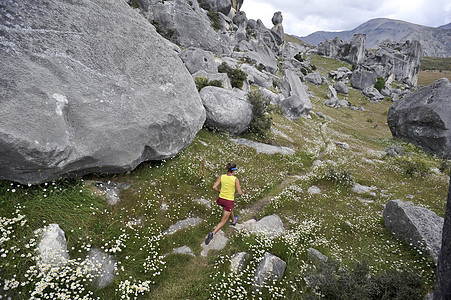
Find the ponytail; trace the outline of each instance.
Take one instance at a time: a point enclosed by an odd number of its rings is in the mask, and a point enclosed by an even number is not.
[[[227,171],[231,173],[233,170],[236,170],[236,164],[234,163],[228,163],[226,166]]]

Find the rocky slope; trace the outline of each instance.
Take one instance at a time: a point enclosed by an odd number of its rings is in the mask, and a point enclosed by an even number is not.
[[[367,34],[367,49],[376,48],[378,44],[388,39],[392,41],[400,42],[404,42],[408,40],[419,40],[424,49],[424,56],[441,57],[447,57],[451,56],[451,33],[450,24],[436,28],[419,25],[403,21],[384,18],[377,18],[369,21],[349,31],[333,32],[319,31],[300,38],[304,41],[313,45],[317,45],[327,39],[332,39],[338,37],[346,41],[351,41],[354,34]]]

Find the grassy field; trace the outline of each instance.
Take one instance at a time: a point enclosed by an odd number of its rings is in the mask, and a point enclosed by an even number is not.
[[[449,177],[439,170],[445,162],[405,142],[393,139],[386,123],[388,110],[392,102],[372,103],[357,90],[350,90],[347,100],[364,112],[343,108],[337,109],[324,106],[327,86],[308,85],[312,93],[313,111],[322,113],[325,117],[300,118],[294,123],[273,111],[273,130],[266,138],[245,133],[244,137],[295,149],[294,155],[265,155],[245,146],[233,143],[228,135],[203,129],[197,135],[192,144],[175,157],[165,161],[144,163],[131,173],[107,176],[93,175],[77,180],[65,180],[29,187],[5,181],[0,181],[0,295],[16,299],[55,297],[113,299],[279,299],[319,299],[321,292],[307,287],[304,278],[309,269],[306,250],[312,247],[319,250],[346,268],[358,261],[367,263],[373,276],[389,271],[403,270],[420,275],[422,296],[433,288],[435,268],[434,263],[417,250],[394,238],[385,228],[382,215],[383,207],[389,200],[402,199],[430,209],[440,216],[444,216]],[[205,257],[200,256],[202,242],[219,220],[221,211],[214,203],[217,194],[211,188],[217,177],[225,172],[225,164],[232,161],[239,165],[238,175],[245,194],[236,201],[235,212],[241,216],[240,223],[255,215],[258,219],[271,214],[278,214],[284,222],[286,233],[275,239],[250,235],[225,226],[223,230],[229,241],[226,247]],[[36,245],[35,229],[57,222],[65,232],[70,256],[69,267],[49,270],[36,264],[34,249]],[[94,290],[89,283],[89,271],[82,268],[82,261],[92,247],[98,247],[113,255],[118,261],[117,275],[112,285],[101,290]],[[267,251],[282,258],[288,266],[281,282],[269,283],[259,292],[252,289],[253,274],[259,261]],[[130,183],[132,188],[122,191],[120,204],[111,206],[93,192],[91,180]],[[230,257],[241,250],[250,253],[249,266],[241,274],[229,274]],[[188,217],[201,217],[203,223],[170,236],[161,234],[168,226]],[[347,64],[315,55],[310,60],[322,74]],[[384,155],[388,146],[401,146],[407,154],[399,159]],[[183,255],[164,255],[185,244],[193,250],[195,257]],[[374,187],[373,193],[357,194],[350,189],[353,183]],[[314,185],[322,189],[320,194],[310,194],[306,191]],[[210,210],[195,199],[207,199],[213,205]],[[348,143],[349,149],[340,148],[336,143]],[[257,205],[266,201],[266,206]]]

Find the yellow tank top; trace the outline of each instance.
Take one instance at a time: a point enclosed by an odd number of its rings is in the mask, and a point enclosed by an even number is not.
[[[235,183],[236,177],[234,176],[229,176],[225,174],[221,176],[221,190],[219,196],[221,198],[229,200],[234,201],[235,187]]]

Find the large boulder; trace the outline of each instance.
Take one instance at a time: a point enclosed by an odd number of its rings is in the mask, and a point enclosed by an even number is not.
[[[285,116],[290,119],[294,120],[301,116],[308,116],[312,106],[311,102],[308,95],[306,86],[294,72],[290,70],[286,70],[282,88],[283,93],[286,98],[280,102],[279,106],[281,106]]]
[[[443,219],[435,214],[435,213],[425,208],[412,205],[412,203],[399,200],[392,200],[387,203],[383,213],[384,221],[387,228],[392,233],[398,238],[404,241],[411,246],[426,252],[436,263],[440,252],[441,242],[442,237]]]
[[[252,118],[252,105],[247,101],[244,93],[224,89],[219,87],[207,86],[201,90],[200,94],[206,110],[206,126],[212,129],[227,132],[234,135],[237,135],[247,130],[249,124]]]
[[[232,44],[228,36],[215,31],[212,26],[206,11],[200,8],[197,1],[192,1],[192,7],[189,2],[184,0],[163,1],[139,0],[147,4],[139,7],[147,7],[142,10],[143,15],[156,27],[161,34],[178,44],[185,47],[195,47],[221,54],[231,54]]]
[[[393,104],[388,111],[388,122],[392,135],[396,138],[401,138],[410,142],[420,147],[429,152],[448,159],[451,159],[451,84],[446,78],[438,80],[426,87],[421,88],[414,93],[401,99]]]
[[[124,1],[103,0],[82,2],[49,0],[45,2],[35,2],[31,10],[28,2],[6,2],[1,9],[8,11],[8,18],[0,17],[0,93],[1,97],[0,124],[0,178],[26,183],[39,183],[55,179],[62,176],[76,176],[93,172],[106,173],[118,173],[134,169],[140,163],[147,160],[157,160],[172,157],[189,145],[204,123],[205,111],[198,93],[190,75],[170,43],[157,34],[153,27]]]
[[[354,34],[352,40],[348,46],[345,46],[349,49],[346,54],[347,54],[346,60],[352,64],[354,65],[358,65],[362,63],[366,57],[366,35],[364,34]]]
[[[439,260],[437,265],[436,282],[434,293],[434,300],[443,300],[450,299],[451,295],[451,230],[451,176],[450,181],[447,199],[443,230],[442,234],[441,247],[441,251],[439,256]]]
[[[351,78],[351,86],[356,89],[363,90],[368,87],[373,87],[377,80],[376,76],[373,73],[373,72],[362,69],[358,69],[353,72]]]

